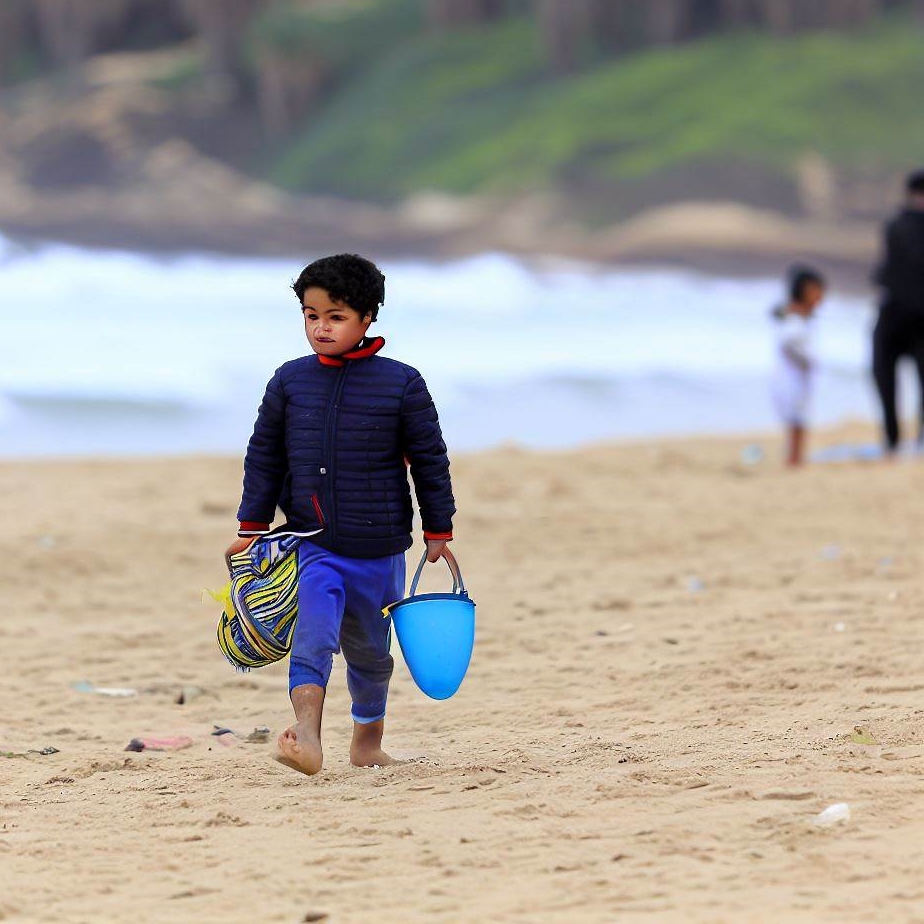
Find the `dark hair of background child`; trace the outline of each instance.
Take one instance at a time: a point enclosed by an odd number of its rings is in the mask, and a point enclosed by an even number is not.
[[[824,288],[827,284],[821,273],[808,265],[796,264],[789,268],[787,272],[789,302],[800,302],[804,296],[805,288],[809,283],[816,283]],[[786,317],[786,304],[780,304],[771,309],[771,317],[779,321]]]
[[[325,290],[332,301],[345,304],[363,316],[370,314],[376,320],[379,308],[384,301],[385,293],[385,277],[374,263],[356,254],[339,254],[318,259],[304,268],[292,287],[301,305],[306,289],[316,287]]]
[[[799,303],[803,300],[807,286],[813,284],[826,288],[826,280],[818,270],[806,265],[795,265],[788,270],[789,287],[789,293],[791,301]]]

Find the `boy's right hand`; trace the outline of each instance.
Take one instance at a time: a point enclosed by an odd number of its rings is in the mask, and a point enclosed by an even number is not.
[[[227,548],[225,555],[226,560],[230,558],[231,556],[247,549],[256,537],[239,537]]]

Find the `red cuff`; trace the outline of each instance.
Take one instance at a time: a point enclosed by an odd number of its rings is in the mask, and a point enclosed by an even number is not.
[[[244,533],[244,534],[261,533],[269,531],[270,525],[271,524],[252,521],[241,521],[239,525],[239,534]]]
[[[452,541],[453,537],[452,532],[436,533],[437,532],[424,531],[424,537],[426,540],[443,541]]]

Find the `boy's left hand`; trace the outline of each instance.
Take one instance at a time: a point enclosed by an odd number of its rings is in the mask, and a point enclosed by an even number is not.
[[[435,563],[442,557],[447,545],[447,540],[427,540],[427,561],[431,563]]]

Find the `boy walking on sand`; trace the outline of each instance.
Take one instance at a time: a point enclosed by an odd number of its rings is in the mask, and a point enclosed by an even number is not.
[[[321,717],[334,652],[343,650],[354,725],[349,758],[356,767],[394,763],[382,749],[387,693],[394,662],[389,654],[390,626],[381,609],[405,595],[405,551],[411,546],[412,508],[407,466],[414,481],[430,562],[438,561],[452,537],[453,499],[447,454],[434,405],[419,371],[379,354],[385,339],[365,337],[384,300],[384,277],[375,265],[360,256],[344,254],[321,259],[304,268],[293,287],[302,307],[306,335],[314,353],[281,365],[268,384],[245,456],[239,535],[226,554],[244,550],[254,537],[268,532],[278,504],[293,532],[317,532],[299,543],[298,617],[291,648],[289,686],[296,722],[277,739],[282,762],[310,775],[322,768]]]

